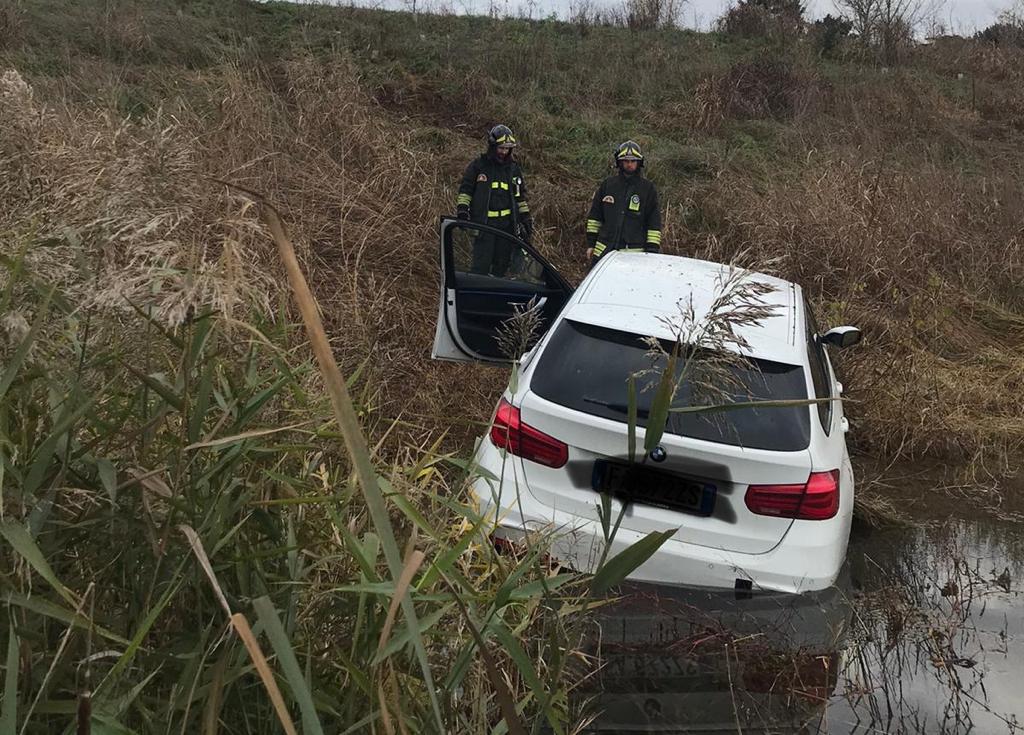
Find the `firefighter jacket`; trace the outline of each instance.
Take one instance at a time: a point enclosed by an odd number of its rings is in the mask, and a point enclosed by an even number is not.
[[[518,224],[523,224],[528,233],[532,226],[526,187],[519,164],[512,160],[502,163],[486,152],[468,165],[463,175],[457,199],[457,209],[468,209],[472,221],[502,228],[514,233]]]
[[[588,246],[594,248],[594,256],[599,257],[608,250],[631,248],[658,251],[661,243],[661,219],[656,189],[653,183],[638,173],[627,177],[621,172],[604,180],[597,189],[588,216],[586,229]]]

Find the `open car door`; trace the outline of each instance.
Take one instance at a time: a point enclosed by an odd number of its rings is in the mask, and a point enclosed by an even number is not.
[[[443,217],[440,224],[441,289],[438,316],[432,358],[457,361],[508,362],[520,355],[508,355],[508,339],[500,339],[502,333],[514,328],[508,322],[519,313],[530,311],[536,316],[523,319],[523,323],[532,322],[532,339],[526,346],[527,350],[546,332],[571,296],[573,289],[556,270],[525,242],[503,231],[478,223]]]

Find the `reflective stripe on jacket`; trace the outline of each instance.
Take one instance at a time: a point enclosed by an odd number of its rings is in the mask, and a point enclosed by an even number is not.
[[[527,198],[527,190],[520,166],[513,160],[501,163],[488,154],[483,154],[468,165],[462,177],[456,202],[457,206],[469,208],[471,221],[505,226],[511,217],[511,225],[530,219],[530,210]]]
[[[629,176],[619,173],[604,180],[595,193],[586,224],[587,245],[595,249],[594,255],[598,257],[609,249],[631,248],[657,250],[661,244],[661,219],[656,187],[639,173]]]

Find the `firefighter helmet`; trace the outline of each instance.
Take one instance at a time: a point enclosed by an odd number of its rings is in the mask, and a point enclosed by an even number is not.
[[[627,140],[618,146],[615,153],[615,162],[617,167],[623,161],[638,161],[638,166],[642,167],[644,163],[644,158],[639,144],[632,140]]]
[[[508,146],[515,147],[517,142],[510,128],[500,124],[495,126],[489,131],[488,138],[488,146],[493,149],[499,146]]]

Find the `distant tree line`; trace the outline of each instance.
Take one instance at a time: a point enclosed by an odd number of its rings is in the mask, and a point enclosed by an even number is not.
[[[886,65],[898,64],[908,48],[913,47],[917,34],[933,20],[936,8],[929,0],[836,0],[840,13],[809,22],[805,16],[805,6],[798,0],[740,0],[718,20],[718,32],[737,37],[773,39],[782,42],[807,35],[821,56],[832,57],[843,46],[851,46],[863,55],[870,54]],[[1009,10],[1001,14],[997,22],[975,35],[976,39],[1000,45],[1024,47],[1024,11]]]
[[[1011,47],[1024,48],[1024,0],[1013,8],[1001,13],[996,23],[976,34],[975,38],[995,45]]]
[[[822,57],[835,57],[841,50],[851,49],[862,57],[871,57],[887,65],[898,64],[927,27],[932,36],[942,34],[935,22],[939,0],[835,0],[839,12],[810,22],[806,17],[806,7],[801,0],[739,0],[717,20],[717,31],[732,37],[768,39],[783,44],[805,36]],[[605,4],[595,0],[575,0],[570,6],[570,20],[584,31],[595,26],[627,27],[639,31],[676,27],[679,23],[686,0],[624,0],[617,4]],[[1018,6],[1000,14],[996,23],[975,34],[974,39],[1001,46],[1024,48],[1024,0],[1017,0]]]

